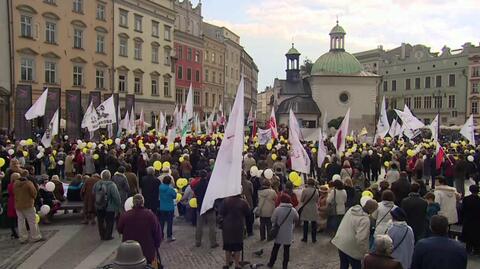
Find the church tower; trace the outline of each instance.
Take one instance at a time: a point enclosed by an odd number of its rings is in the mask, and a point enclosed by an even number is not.
[[[299,81],[301,79],[300,75],[300,71],[299,58],[301,54],[298,51],[294,46],[292,42],[292,46],[286,54],[287,65],[286,72],[286,80],[291,82],[295,81]]]
[[[344,29],[338,23],[338,19],[336,22],[336,26],[334,26],[330,32],[330,51],[345,51],[344,46],[344,42],[346,33]]]

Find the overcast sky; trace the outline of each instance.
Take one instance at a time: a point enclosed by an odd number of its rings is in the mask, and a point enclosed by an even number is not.
[[[240,35],[242,44],[254,59],[260,69],[259,76],[258,90],[263,91],[265,87],[273,84],[274,77],[285,78],[285,54],[293,41],[297,49],[302,53],[301,61],[307,58],[313,61],[329,50],[329,32],[334,25],[338,14],[339,23],[347,33],[345,43],[346,50],[352,53],[375,48],[379,45],[383,45],[384,49],[392,49],[404,42],[414,44],[424,44],[431,47],[433,51],[439,51],[445,44],[455,50],[466,42],[471,42],[477,46],[480,41],[480,0],[322,0],[202,0],[204,21],[219,25],[223,25]],[[192,0],[195,5],[199,0]]]

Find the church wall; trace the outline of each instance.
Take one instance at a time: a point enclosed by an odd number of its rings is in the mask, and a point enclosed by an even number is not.
[[[350,117],[350,129],[358,132],[361,128],[366,127],[370,134],[374,133],[377,90],[378,77],[361,77],[321,76],[313,76],[309,78],[312,91],[312,96],[323,115],[327,114],[327,123],[331,120],[345,115],[349,106],[351,108]],[[345,102],[340,101],[340,95],[345,92],[348,96],[348,100]],[[320,121],[323,122],[323,117]]]

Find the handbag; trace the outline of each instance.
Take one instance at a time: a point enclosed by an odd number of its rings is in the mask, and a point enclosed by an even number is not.
[[[287,214],[283,220],[280,224],[274,223],[274,224],[271,229],[269,235],[270,238],[276,238],[279,232],[280,227],[282,226],[289,216],[292,211],[292,209],[290,209],[288,214]]]
[[[337,205],[336,200],[336,189],[332,190],[334,191],[334,197],[332,203],[329,203],[327,209],[328,216],[333,216],[337,215],[336,208]]]
[[[158,269],[163,269],[163,265],[162,264],[160,255],[158,249],[156,251],[156,255],[153,261],[152,262],[151,268]]]
[[[307,201],[304,203],[302,205],[298,210],[299,217],[300,216],[301,216],[302,213],[304,208],[306,205],[307,204],[311,201],[311,199],[315,196],[317,189],[314,189],[314,191]]]

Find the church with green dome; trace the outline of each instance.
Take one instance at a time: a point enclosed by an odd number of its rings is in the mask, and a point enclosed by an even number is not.
[[[293,45],[286,54],[287,61],[286,80],[275,79],[273,88],[275,95],[273,104],[276,109],[276,115],[280,123],[288,123],[288,113],[291,107],[304,128],[316,128],[320,126],[326,116],[326,122],[344,116],[348,108],[351,108],[350,121],[350,130],[359,130],[366,127],[370,134],[374,132],[376,107],[380,77],[364,70],[362,65],[355,56],[345,50],[345,41],[346,31],[337,22],[330,32],[330,50],[319,57],[313,64],[309,74],[301,74],[298,62],[300,53]]]

